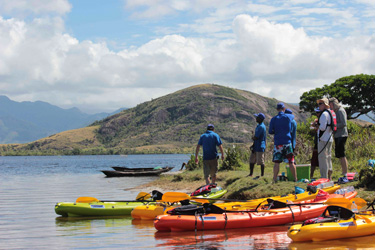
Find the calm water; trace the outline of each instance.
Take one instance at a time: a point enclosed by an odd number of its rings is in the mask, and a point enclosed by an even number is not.
[[[151,221],[134,220],[130,217],[114,218],[80,219],[64,218],[55,215],[54,206],[57,202],[65,201],[70,202],[81,196],[91,196],[101,199],[134,199],[139,192],[131,189],[159,177],[136,177],[106,178],[99,170],[110,170],[110,166],[147,167],[164,166],[174,166],[173,171],[177,171],[183,162],[189,159],[189,155],[131,155],[127,156],[64,156],[42,157],[0,157],[0,249],[140,249],[254,249],[324,249],[335,246],[339,249],[375,248],[375,236],[327,242],[300,244],[291,243],[286,234],[287,226],[248,229],[242,230],[224,230],[199,232],[167,233],[156,232]],[[153,190],[141,190],[149,192]]]

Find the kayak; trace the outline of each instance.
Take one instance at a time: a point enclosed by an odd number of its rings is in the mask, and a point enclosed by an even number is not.
[[[155,204],[155,202],[149,201],[99,201],[95,202],[86,203],[72,202],[60,202],[55,205],[55,213],[64,217],[74,217],[97,216],[117,216],[130,215],[132,210],[136,207],[147,204]]]
[[[100,170],[108,177],[116,177],[135,176],[156,176],[169,171],[174,168],[172,167],[164,167],[162,168],[157,168],[149,170],[134,171],[124,170],[119,171],[117,170]]]
[[[269,197],[265,198],[253,199],[248,201],[234,202],[229,202],[214,204],[216,205],[223,209],[228,210],[239,210],[255,208],[260,204],[266,202],[268,198],[269,199],[285,202],[289,201],[290,202],[297,202],[315,199],[318,193],[319,192],[313,193],[305,191],[304,193],[296,194],[290,194],[281,196]],[[339,189],[340,189],[340,185],[335,185],[321,189],[330,194],[332,194]]]
[[[135,200],[121,200],[117,201],[109,200],[103,200],[101,201],[93,197],[80,197],[74,202],[58,202],[55,206],[55,213],[64,217],[75,217],[98,216],[117,216],[130,215],[132,210],[136,207],[141,205],[150,204],[155,204],[155,200],[162,198],[162,193],[154,189],[151,194],[144,192],[140,192],[137,196]]]
[[[178,214],[174,215],[162,215],[155,218],[154,225],[158,231],[180,231],[203,230],[212,230],[225,229],[242,228],[257,227],[281,225],[297,222],[301,222],[305,220],[319,216],[328,207],[323,202],[333,198],[345,198],[349,199],[354,197],[357,193],[355,190],[350,193],[342,194],[329,194],[324,200],[320,199],[318,201],[314,200],[301,202],[300,204],[290,204],[290,206],[278,208],[267,209],[264,207],[256,211],[252,210],[232,211],[228,211],[204,214],[205,213],[196,213],[193,215]]]
[[[375,214],[357,214],[351,213],[352,215],[349,214],[348,218],[344,218],[340,219],[328,217],[320,217],[315,220],[313,224],[301,224],[292,226],[288,231],[288,237],[294,241],[292,242],[313,241],[320,241],[356,237],[365,236],[375,234]],[[325,222],[326,220],[330,220],[334,220],[329,222]]]
[[[117,171],[149,171],[157,169],[159,169],[162,167],[151,168],[153,167],[145,168],[133,168],[123,167],[117,166],[113,166],[112,168]]]
[[[158,202],[155,204],[147,204],[138,206],[131,212],[131,216],[135,219],[151,220],[155,219],[156,216],[165,214],[169,211],[177,207],[181,206],[181,204],[175,204],[171,205],[170,203],[166,202]],[[219,188],[215,188],[212,192],[202,195],[194,196],[190,197],[193,199],[196,198],[201,198],[218,199],[222,197],[223,195],[227,193],[227,190]],[[213,200],[209,202],[214,202],[214,200]]]

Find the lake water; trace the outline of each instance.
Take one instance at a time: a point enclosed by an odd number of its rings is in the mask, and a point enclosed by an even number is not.
[[[81,196],[90,196],[102,199],[134,199],[138,193],[133,188],[159,177],[135,177],[105,178],[101,170],[110,170],[112,166],[144,167],[171,166],[176,167],[171,171],[176,171],[180,169],[182,162],[189,160],[189,155],[130,155],[128,156],[55,156],[33,157],[0,157],[0,249],[157,249],[298,249],[324,249],[337,246],[337,249],[375,248],[375,236],[369,236],[359,238],[316,243],[292,243],[286,234],[288,226],[243,229],[239,230],[218,230],[214,231],[173,233],[157,232],[154,227],[152,221],[132,220],[132,217],[83,219],[62,218],[55,214],[54,205],[58,202],[72,202]],[[148,192],[152,190],[143,190]]]

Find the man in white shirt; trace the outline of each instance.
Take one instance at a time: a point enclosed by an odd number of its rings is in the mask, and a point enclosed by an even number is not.
[[[333,139],[333,135],[332,137],[333,132],[331,126],[333,122],[329,108],[330,108],[328,98],[323,98],[318,100],[317,101],[321,114],[318,122],[319,126],[318,133],[318,155],[319,165],[321,176],[321,178],[327,178],[331,180],[332,172],[332,165],[331,154]]]

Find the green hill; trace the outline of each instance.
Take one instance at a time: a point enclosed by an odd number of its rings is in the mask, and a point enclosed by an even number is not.
[[[256,124],[253,114],[261,112],[266,115],[265,124],[268,125],[270,118],[278,113],[275,108],[278,100],[261,96],[254,93],[213,84],[203,84],[187,88],[165,96],[146,102],[97,122],[86,128],[64,132],[70,137],[59,134],[27,144],[13,145],[11,151],[24,152],[30,150],[41,154],[57,152],[66,154],[70,152],[87,154],[108,153],[122,154],[135,153],[192,153],[200,135],[204,132],[208,123],[214,123],[215,130],[226,144],[250,144],[252,131],[254,131]],[[288,108],[292,109],[296,117],[297,122],[306,121],[306,115],[298,112],[298,106],[286,104]],[[12,145],[2,146],[2,155],[6,152]]]

